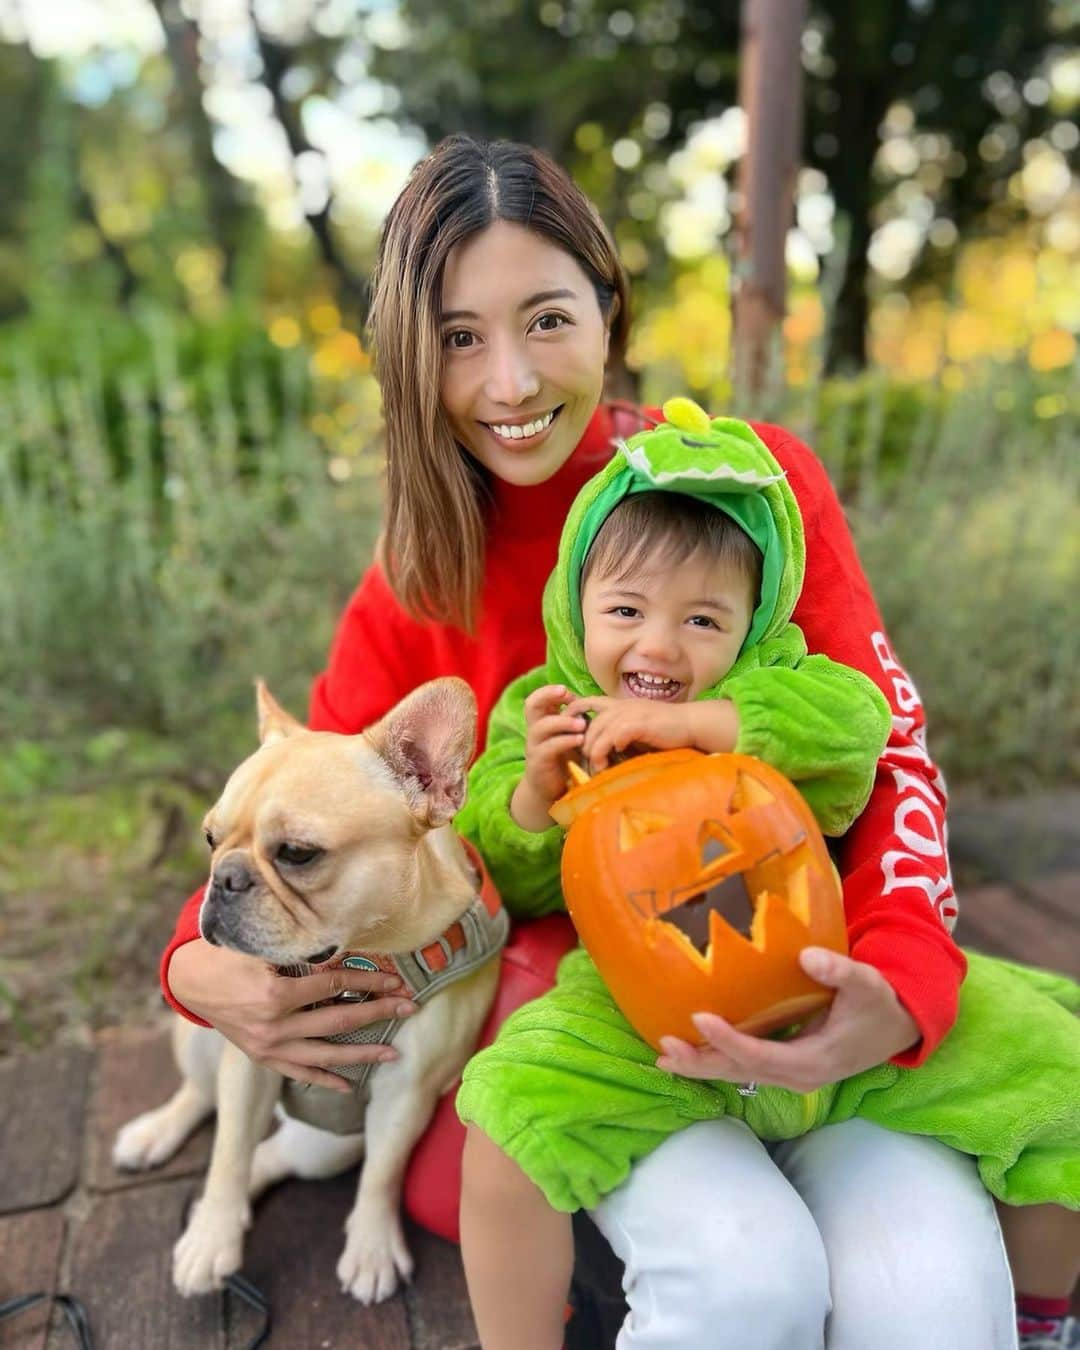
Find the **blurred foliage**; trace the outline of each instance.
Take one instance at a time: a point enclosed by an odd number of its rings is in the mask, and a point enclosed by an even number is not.
[[[157,44],[86,46],[75,55],[44,61],[25,40],[0,43],[0,71],[8,113],[0,134],[10,193],[0,212],[0,315],[64,307],[71,290],[127,304],[136,293],[210,318],[236,296],[272,303],[327,289],[351,327],[359,323],[380,214],[423,145],[460,128],[542,144],[571,169],[611,223],[644,312],[665,299],[682,265],[721,254],[736,204],[730,181],[744,138],[736,108],[740,8],[698,0],[551,0],[523,7],[504,0],[410,0],[215,6],[206,0],[145,0],[159,21]],[[855,0],[812,0],[802,52],[806,81],[804,169],[799,182],[795,275],[811,285],[825,266],[820,299],[829,312],[829,364],[863,364],[869,303],[907,281],[947,295],[962,238],[1023,233],[1026,250],[1080,251],[1080,194],[1070,162],[1076,158],[1080,55],[1070,35],[1071,0],[988,0],[973,25],[967,0],[906,0],[894,5],[858,5]]]
[[[1051,437],[1027,436],[1001,409],[1000,392],[1012,393],[1031,377],[1009,380],[1007,372],[988,372],[988,381],[954,396],[934,432],[892,475],[861,471],[848,511],[860,553],[894,643],[925,697],[932,750],[953,783],[970,783],[986,794],[1033,791],[1040,783],[1076,781],[1080,768],[1080,707],[1075,674],[1080,656],[1080,636],[1070,601],[1080,577],[1080,463],[1062,420]]]
[[[337,613],[368,556],[376,527],[376,402],[366,412],[342,383],[356,377],[348,367],[320,374],[319,351],[277,350],[257,327],[239,338],[240,318],[205,329],[151,310],[136,327],[137,342],[114,347],[115,366],[103,367],[93,346],[74,347],[56,370],[51,354],[38,362],[15,346],[0,363],[0,542],[5,560],[0,591],[0,721],[29,735],[28,715],[61,736],[67,726],[142,726],[179,739],[197,762],[223,772],[232,759],[232,744],[223,745],[219,715],[249,704],[252,675],[269,672],[302,709],[309,675],[320,663]]]

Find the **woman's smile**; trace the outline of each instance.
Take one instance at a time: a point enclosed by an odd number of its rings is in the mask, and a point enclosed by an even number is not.
[[[456,440],[495,477],[520,487],[546,481],[564,465],[580,441],[602,393],[609,334],[592,284],[573,255],[521,225],[497,221],[456,247],[446,261],[441,298],[442,364],[440,391],[443,408]]]
[[[498,442],[513,451],[526,451],[534,448],[543,442],[554,421],[561,410],[561,405],[544,413],[539,413],[524,421],[515,419],[489,423],[484,421],[480,423]]]

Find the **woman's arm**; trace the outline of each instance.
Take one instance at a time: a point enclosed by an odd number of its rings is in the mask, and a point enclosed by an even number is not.
[[[204,893],[202,887],[186,901],[161,961],[160,974],[164,996],[176,1012],[195,1022],[216,1027],[253,1058],[301,1080],[339,1086],[343,1080],[324,1070],[331,1057],[325,1043],[307,1038],[325,1036],[327,1027],[337,1030],[356,1029],[387,1015],[386,1002],[373,1000],[309,1012],[301,1011],[313,1003],[333,997],[345,987],[365,992],[383,992],[383,983],[372,978],[354,979],[361,972],[327,972],[299,980],[277,976],[267,964],[206,943],[199,935],[198,916]],[[403,615],[379,568],[372,566],[365,575],[345,611],[332,644],[327,670],[314,682],[309,719],[313,729],[353,734],[378,719],[427,675],[423,629]],[[370,1047],[349,1047],[348,1062],[362,1062],[376,1057]]]
[[[424,626],[405,615],[378,564],[371,565],[361,580],[339,621],[331,646],[326,669],[313,682],[310,698],[308,724],[314,730],[355,734],[371,725],[426,679],[454,672],[432,669],[431,645]]]
[[[912,1067],[932,1052],[955,1020],[959,987],[967,965],[949,934],[957,912],[945,845],[945,793],[943,781],[925,746],[925,715],[915,687],[892,654],[877,607],[859,561],[839,503],[820,462],[805,445],[780,428],[758,425],[756,429],[784,468],[803,514],[807,557],[805,584],[793,617],[803,631],[809,649],[861,671],[877,684],[891,707],[891,733],[880,759],[867,808],[843,840],[840,864],[852,957],[879,970],[917,1024],[921,1040],[894,1061]]]
[[[806,655],[803,636],[793,623],[786,630],[757,649],[763,665],[736,675],[720,684],[720,696],[733,702],[738,716],[739,732],[735,752],[752,755],[775,767],[801,790],[825,835],[842,836],[865,808],[874,784],[877,760],[890,732],[889,706],[877,686],[860,672],[818,654]],[[778,664],[768,664],[774,653]]]

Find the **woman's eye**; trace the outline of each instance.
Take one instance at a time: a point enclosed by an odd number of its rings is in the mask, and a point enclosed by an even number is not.
[[[464,350],[469,348],[473,343],[473,334],[466,330],[453,330],[446,335],[445,340],[446,345],[455,350]]]
[[[546,313],[539,316],[536,320],[534,326],[541,331],[546,332],[556,331],[567,324],[568,320],[564,316],[554,313]]]
[[[276,860],[291,865],[300,866],[311,862],[323,851],[313,847],[284,843],[279,846],[276,855]]]

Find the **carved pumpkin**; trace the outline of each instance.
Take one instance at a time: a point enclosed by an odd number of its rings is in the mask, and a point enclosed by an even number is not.
[[[839,882],[810,807],[786,778],[756,758],[683,749],[639,755],[589,778],[578,769],[575,784],[552,808],[551,815],[568,830],[562,860],[562,886],[568,909],[582,941],[627,1020],[658,1050],[661,1035],[675,1035],[696,1044],[701,1038],[690,1018],[694,1011],[715,1011],[744,1031],[759,1035],[801,1021],[830,1002],[834,992],[809,978],[798,965],[798,953],[808,944],[848,951]]]

